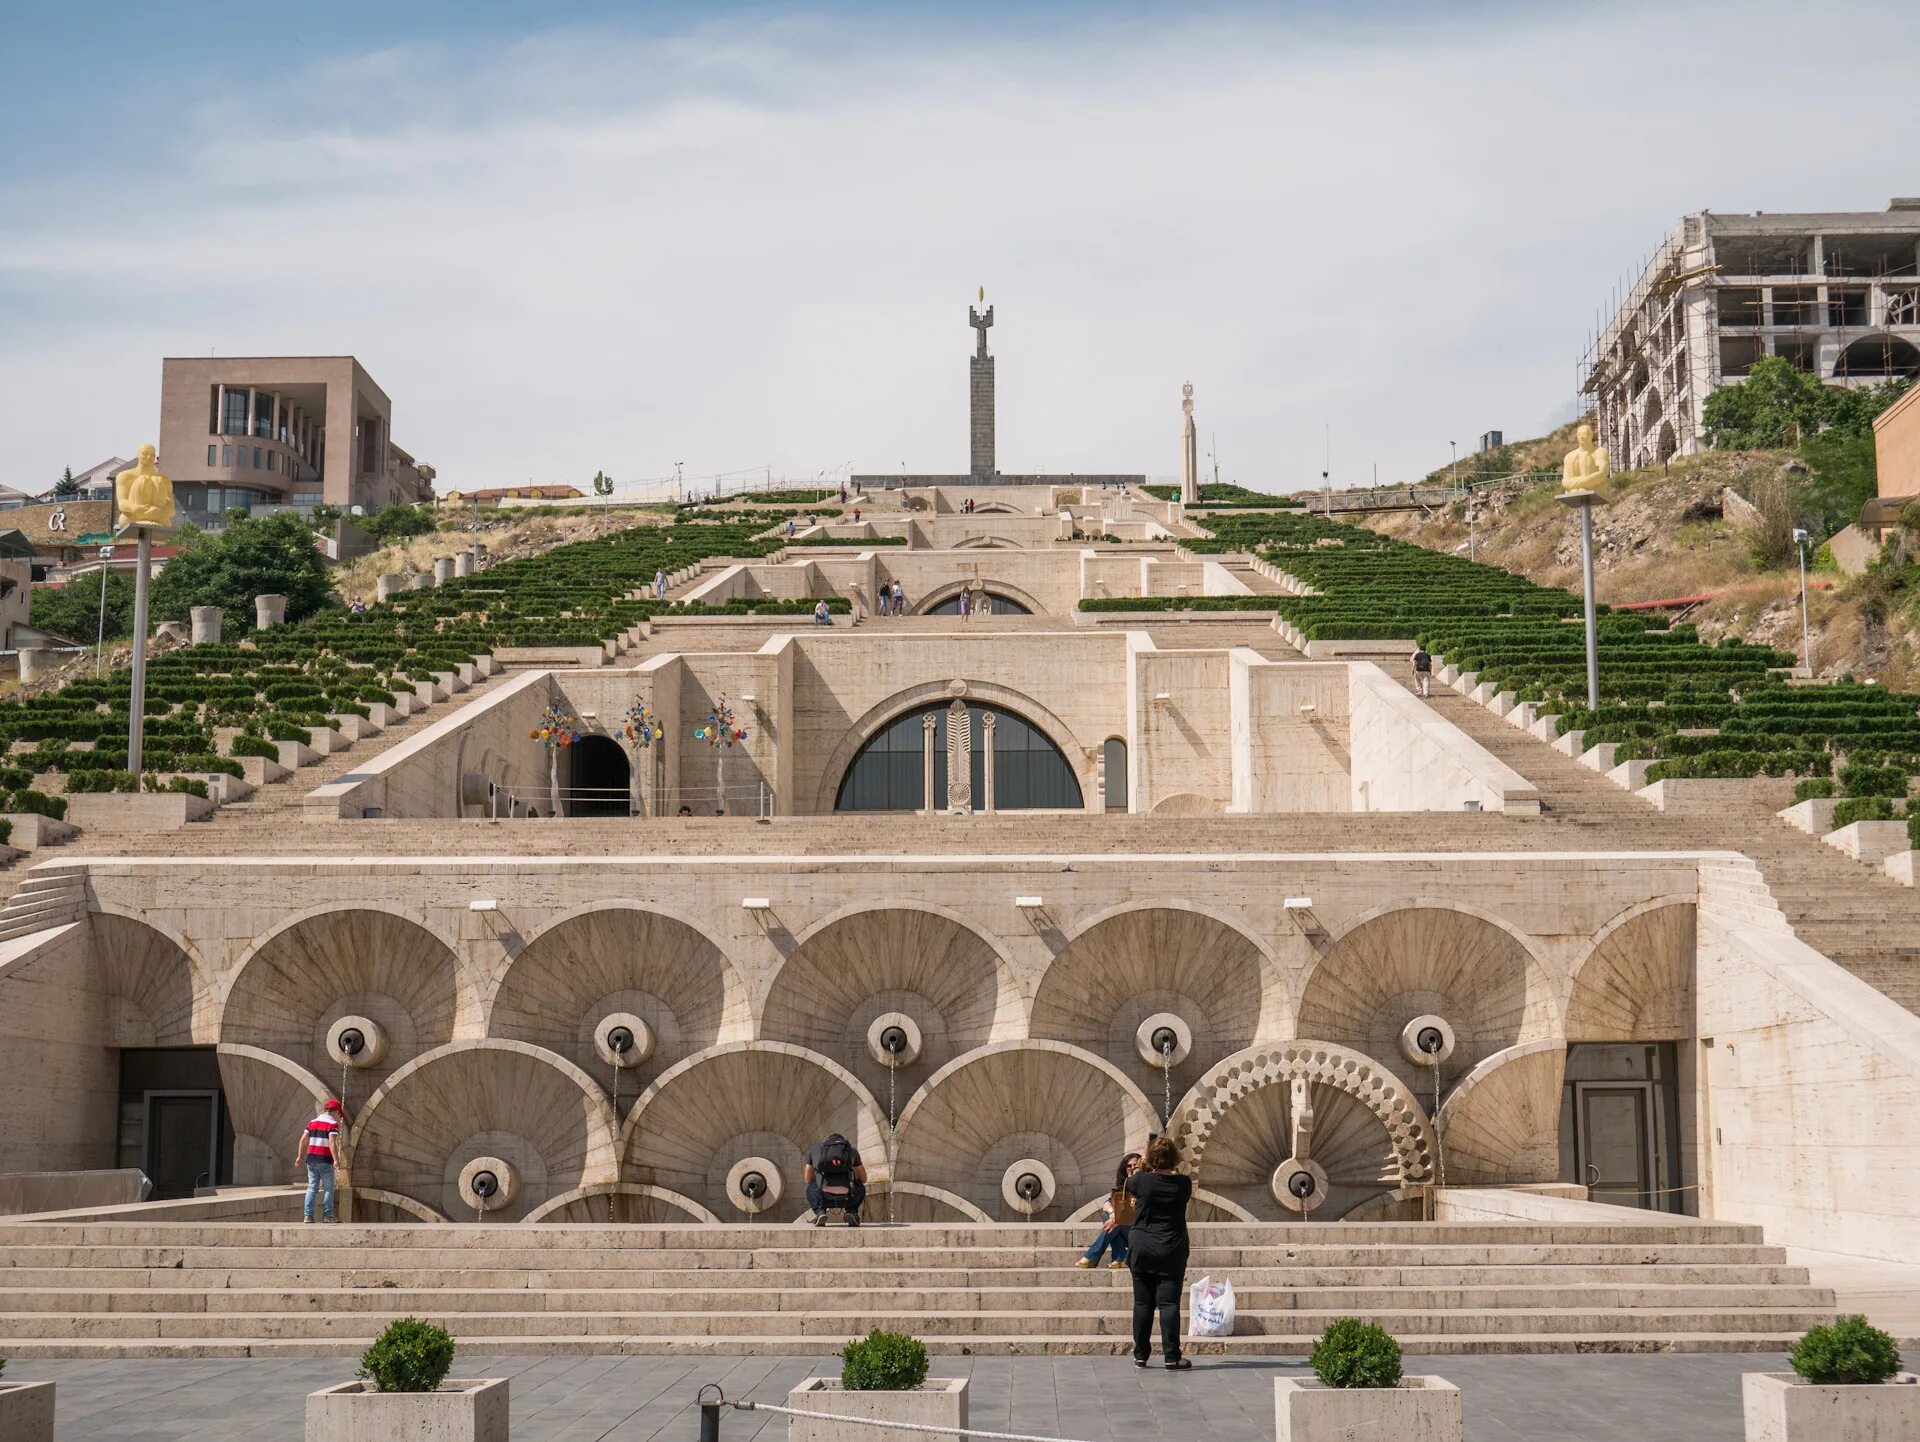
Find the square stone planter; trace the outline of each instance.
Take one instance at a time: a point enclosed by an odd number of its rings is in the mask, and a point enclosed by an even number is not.
[[[799,1410],[831,1414],[834,1418],[906,1423],[964,1429],[967,1425],[968,1380],[963,1378],[930,1378],[916,1389],[901,1391],[846,1391],[836,1377],[811,1377],[790,1391],[787,1406]],[[837,1422],[790,1417],[789,1442],[846,1442],[849,1430]]]
[[[1325,1388],[1316,1379],[1283,1377],[1275,1379],[1276,1442],[1347,1442],[1351,1439],[1376,1437],[1397,1442],[1462,1442],[1462,1406],[1458,1387],[1437,1376],[1404,1376],[1397,1388]]]
[[[1890,1442],[1920,1436],[1920,1387],[1914,1374],[1902,1373],[1892,1382],[1870,1385],[1818,1385],[1804,1382],[1793,1373],[1748,1373],[1743,1376],[1743,1406],[1746,1442]]]
[[[9,1442],[54,1442],[55,1382],[10,1384],[0,1381],[0,1437]]]
[[[305,1425],[305,1442],[509,1442],[509,1387],[508,1378],[447,1380],[434,1393],[384,1393],[367,1390],[366,1382],[352,1381],[308,1395]]]

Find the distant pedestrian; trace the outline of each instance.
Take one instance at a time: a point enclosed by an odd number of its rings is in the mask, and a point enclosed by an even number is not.
[[[1411,666],[1421,697],[1426,698],[1430,697],[1430,684],[1432,668],[1432,658],[1422,643],[1416,643],[1416,650],[1411,657]]]
[[[847,492],[844,484],[839,487],[839,503],[844,506],[847,500]]]
[[[1100,1233],[1075,1265],[1084,1270],[1097,1265],[1104,1250],[1109,1254],[1108,1270],[1124,1269],[1128,1254],[1128,1233],[1137,1213],[1134,1198],[1125,1189],[1128,1180],[1139,1168],[1143,1160],[1141,1153],[1131,1152],[1123,1158],[1117,1169],[1114,1187],[1103,1210],[1105,1221]]]
[[[311,1224],[316,1221],[316,1199],[325,1222],[337,1222],[335,1180],[336,1148],[344,1133],[341,1101],[327,1097],[319,1115],[307,1123],[300,1137],[300,1163],[305,1167],[307,1186],[304,1202],[304,1221]]]
[[[1158,1311],[1163,1356],[1168,1369],[1185,1370],[1192,1364],[1181,1352],[1180,1298],[1190,1252],[1186,1213],[1192,1194],[1191,1178],[1176,1173],[1181,1159],[1176,1143],[1162,1135],[1148,1144],[1144,1169],[1128,1179],[1124,1188],[1136,1204],[1128,1241],[1133,1293],[1132,1322],[1134,1364],[1142,1369],[1149,1363],[1154,1315]]]
[[[890,612],[890,592],[886,582],[879,582],[875,588],[876,603],[875,610],[877,616],[888,616]]]
[[[959,593],[958,602],[958,613],[963,620],[970,618],[972,611],[972,598],[970,590],[964,589]]]
[[[657,569],[653,582],[653,588],[656,599],[664,599],[667,585],[666,577],[663,569]]]
[[[796,530],[796,523],[793,517],[789,517],[785,524],[784,533],[788,538],[792,538],[795,534]]]
[[[831,623],[829,607],[827,601],[823,599],[817,602],[813,615],[814,625],[830,625]]]
[[[906,612],[906,600],[904,590],[900,582],[896,579],[892,586],[891,598],[894,612],[897,616],[904,616]]]
[[[857,506],[853,509],[852,518],[855,523],[861,522],[861,509]]]

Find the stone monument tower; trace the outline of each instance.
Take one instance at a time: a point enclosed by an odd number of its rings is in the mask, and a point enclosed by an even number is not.
[[[1197,466],[1197,435],[1193,412],[1193,384],[1189,382],[1183,384],[1182,479],[1180,499],[1184,505],[1196,505],[1200,499]]]
[[[970,325],[978,331],[976,350],[970,361],[970,478],[976,481],[990,480],[996,476],[994,419],[994,360],[987,350],[987,331],[993,324],[993,307],[988,305],[983,312],[970,305]],[[984,301],[984,287],[979,291],[979,300]]]

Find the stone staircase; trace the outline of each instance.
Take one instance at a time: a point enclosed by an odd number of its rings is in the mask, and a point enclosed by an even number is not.
[[[390,1319],[412,1314],[447,1325],[462,1345],[509,1353],[822,1353],[875,1326],[912,1332],[940,1353],[1117,1353],[1128,1345],[1130,1285],[1126,1274],[1072,1266],[1089,1229],[1057,1225],[765,1226],[346,1226],[58,1222],[0,1225],[0,1352],[13,1357],[355,1355]],[[1202,1224],[1195,1227],[1191,1276],[1231,1277],[1239,1302],[1235,1335],[1195,1349],[1242,1355],[1303,1354],[1330,1319],[1353,1314],[1379,1322],[1415,1352],[1771,1351],[1834,1310],[1834,1298],[1762,1241],[1759,1227],[1627,1217],[1619,1223]]]
[[[17,874],[17,885],[0,914],[0,943],[83,919],[90,909],[85,866],[68,863],[43,865]]]

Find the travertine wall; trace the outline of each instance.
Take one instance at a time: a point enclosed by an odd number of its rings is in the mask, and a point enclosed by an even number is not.
[[[0,1112],[0,1174],[111,1168],[115,1163],[119,1069],[113,997],[108,990],[88,923],[77,923],[47,934],[0,944],[0,1047],[11,1079]]]
[[[1468,801],[1487,811],[1538,812],[1538,790],[1368,661],[1348,665],[1352,780],[1351,810],[1360,811],[1460,810]]]

